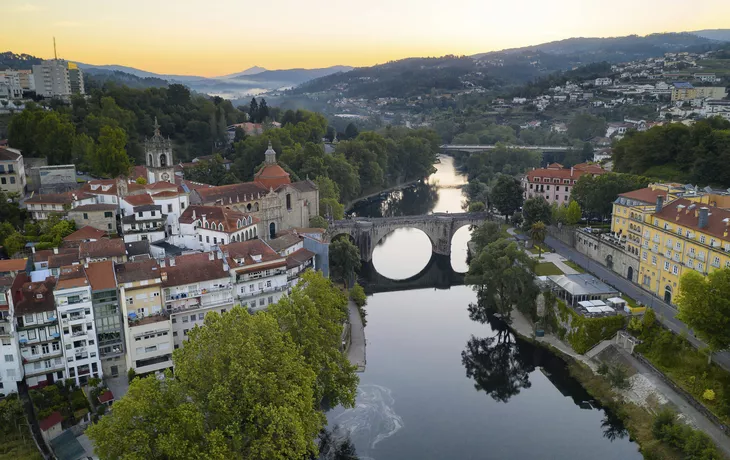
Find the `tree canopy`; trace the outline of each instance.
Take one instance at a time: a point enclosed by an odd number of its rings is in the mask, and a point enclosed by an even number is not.
[[[167,373],[164,379],[154,376],[132,380],[128,394],[115,403],[115,408],[87,431],[102,459],[131,458],[161,459],[176,458],[248,458],[275,459],[306,458],[317,453],[315,440],[326,422],[321,409],[323,399],[349,407],[353,405],[358,379],[339,346],[346,301],[343,293],[317,272],[303,275],[305,282],[294,288],[291,297],[284,297],[268,311],[252,314],[239,306],[223,314],[208,312],[203,327],[192,328],[184,346],[174,351],[175,374]]]
[[[608,174],[594,175],[584,174],[578,180],[571,193],[571,199],[578,203],[579,208],[595,217],[604,217],[609,216],[612,212],[613,206],[613,202],[617,199],[619,194],[646,187],[651,182],[650,178],[629,174],[606,173]]]
[[[356,270],[360,269],[361,265],[359,249],[346,237],[342,237],[337,239],[330,244],[329,253],[331,275],[333,279],[341,281],[346,287]]]
[[[490,196],[492,204],[497,208],[499,212],[507,218],[520,209],[523,203],[523,194],[524,192],[517,179],[511,176],[500,174],[491,190]]]
[[[679,307],[678,318],[695,331],[696,335],[708,345],[713,352],[725,349],[730,345],[730,268],[711,271],[706,277],[694,271],[688,271],[680,280],[680,291],[676,301]]]
[[[552,208],[542,196],[538,196],[525,200],[522,213],[523,221],[523,228],[530,229],[534,223],[541,222],[546,225],[550,225],[552,222]]]

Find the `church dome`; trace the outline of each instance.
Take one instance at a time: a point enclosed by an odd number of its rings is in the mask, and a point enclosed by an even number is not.
[[[276,159],[276,154],[270,142],[265,153],[265,166],[259,171],[255,175],[254,181],[262,185],[267,189],[271,188],[275,189],[282,185],[289,184],[291,183],[290,176],[282,167],[277,164]]]

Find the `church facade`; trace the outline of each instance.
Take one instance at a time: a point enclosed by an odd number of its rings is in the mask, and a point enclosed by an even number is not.
[[[224,206],[255,216],[259,221],[259,235],[266,239],[272,239],[278,231],[300,227],[308,227],[310,218],[319,214],[319,192],[315,183],[310,180],[292,182],[288,173],[276,162],[276,153],[270,144],[265,154],[265,166],[256,174],[253,182],[235,184],[212,187],[203,187],[192,190],[190,196],[191,204],[211,206]]]
[[[151,184],[159,182],[175,182],[175,176],[172,143],[168,136],[166,140],[160,133],[160,127],[155,117],[154,132],[153,138],[145,139],[144,146],[145,155],[147,170],[147,182]]]

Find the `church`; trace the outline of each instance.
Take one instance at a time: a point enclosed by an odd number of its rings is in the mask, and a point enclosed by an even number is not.
[[[259,221],[258,235],[266,239],[273,239],[278,232],[292,228],[308,227],[310,218],[319,214],[319,192],[315,183],[309,179],[302,181],[292,182],[289,174],[277,163],[276,154],[270,142],[265,154],[265,166],[255,174],[253,182],[216,186],[197,184],[181,180],[176,175],[171,141],[160,134],[159,127],[155,119],[155,128],[153,137],[145,140],[144,146],[148,184],[163,182],[180,183],[190,190],[190,205],[224,206],[252,216]]]

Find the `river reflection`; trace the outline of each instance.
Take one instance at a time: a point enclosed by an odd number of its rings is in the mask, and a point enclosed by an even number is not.
[[[355,408],[345,410],[339,407],[327,413],[330,426],[337,426],[337,436],[352,440],[360,459],[501,459],[641,459],[635,444],[629,441],[620,422],[602,409],[568,373],[564,363],[550,352],[515,337],[495,318],[471,318],[469,306],[476,302],[476,294],[468,286],[443,285],[443,280],[457,279],[440,258],[426,264],[444,272],[423,271],[422,252],[431,257],[430,241],[417,242],[412,229],[387,236],[374,250],[373,265],[379,272],[391,269],[406,280],[400,283],[381,280],[383,292],[369,295],[367,309],[367,370],[362,374]],[[427,183],[431,185],[427,193],[419,192],[425,203],[397,200],[357,208],[358,215],[369,216],[415,214],[433,211],[461,212],[461,191],[457,187],[464,179],[453,170],[453,162],[448,158],[437,165],[438,171]],[[424,272],[438,289],[409,285],[410,276]],[[460,237],[465,248],[469,237],[468,229]],[[451,266],[455,269],[458,262],[452,258]],[[464,255],[461,268],[467,267]]]

